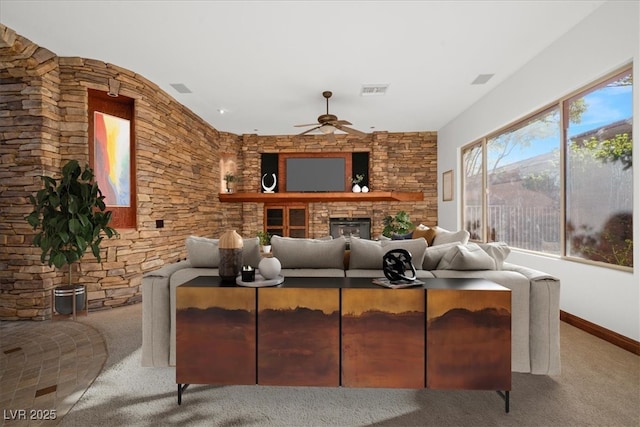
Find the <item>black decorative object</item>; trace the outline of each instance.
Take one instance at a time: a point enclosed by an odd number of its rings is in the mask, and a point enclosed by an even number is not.
[[[404,249],[393,249],[386,253],[383,258],[383,270],[385,277],[391,281],[414,281],[416,278],[416,270],[412,262],[412,258],[410,252]],[[407,270],[410,270],[412,276],[407,276]]]

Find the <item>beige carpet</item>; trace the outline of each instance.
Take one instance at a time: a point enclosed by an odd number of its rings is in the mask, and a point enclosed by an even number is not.
[[[505,414],[502,399],[493,391],[453,391],[240,386],[223,386],[193,385],[186,391],[182,405],[178,407],[174,368],[140,368],[141,318],[141,304],[107,311],[91,313],[80,321],[102,331],[109,354],[103,371],[71,410],[61,421],[62,426],[166,426],[170,425],[199,426],[491,426],[640,426],[640,358],[562,322],[561,337],[563,373],[556,377],[514,374],[510,414]]]

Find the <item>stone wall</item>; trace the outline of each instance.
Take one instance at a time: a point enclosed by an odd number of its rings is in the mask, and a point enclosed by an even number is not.
[[[218,151],[220,143],[236,146],[237,136],[216,130],[142,76],[116,66],[92,59],[59,57],[0,25],[0,153],[0,241],[0,319],[45,319],[51,316],[50,292],[53,287],[66,281],[66,273],[40,264],[40,250],[31,246],[33,232],[23,218],[32,210],[27,197],[40,188],[42,174],[58,178],[61,165],[73,157],[83,163],[88,160],[88,88],[107,92],[110,77],[120,81],[120,94],[135,99],[137,191],[137,228],[119,230],[120,238],[103,241],[101,264],[88,252],[79,265],[80,271],[73,275],[87,285],[91,309],[106,308],[140,301],[142,273],[185,257],[184,238],[192,233],[217,237],[229,224],[217,198],[219,177]],[[156,219],[164,219],[164,228],[156,228]]]
[[[310,203],[309,208],[310,235],[314,237],[327,235],[329,217],[372,217],[373,236],[382,231],[382,217],[405,209],[416,223],[435,224],[437,216],[436,132],[391,133],[376,132],[362,139],[339,134],[333,144],[322,136],[281,136],[235,135],[216,130],[147,79],[131,71],[94,59],[61,57],[21,37],[0,23],[0,243],[0,319],[46,319],[51,317],[51,289],[66,281],[66,271],[58,271],[40,263],[40,250],[31,245],[34,233],[23,218],[32,210],[27,197],[41,187],[40,174],[59,178],[61,166],[69,159],[88,160],[88,88],[107,92],[109,79],[115,79],[120,83],[119,94],[134,99],[137,200],[137,228],[119,230],[119,239],[104,240],[100,264],[89,252],[78,265],[74,277],[87,285],[90,311],[140,302],[142,273],[186,257],[184,239],[191,234],[216,238],[228,228],[237,229],[244,237],[253,237],[263,225],[263,203],[220,203],[220,153],[230,153],[237,158],[238,171],[242,179],[237,185],[237,191],[260,191],[260,153],[268,152],[366,151],[370,153],[370,186],[373,191],[419,191],[425,193],[423,202]],[[156,220],[164,220],[164,228],[156,228]]]
[[[348,203],[342,202],[320,203],[309,203],[309,233],[312,238],[329,235],[329,217],[370,217],[372,221],[372,236],[380,235],[383,227],[382,220],[386,215],[393,215],[402,209],[408,212],[413,222],[435,225],[437,220],[437,132],[417,132],[397,133],[375,132],[363,138],[346,135],[336,135],[335,142],[330,142],[324,135],[304,136],[271,136],[243,135],[241,145],[237,151],[239,168],[243,178],[237,190],[247,192],[260,192],[260,176],[254,172],[260,169],[261,154],[272,152],[282,153],[289,152],[368,152],[370,160],[369,184],[371,191],[396,191],[423,192],[424,201],[417,202],[368,202]],[[245,236],[254,236],[257,231],[263,228],[264,203],[243,203],[242,224],[238,230]],[[234,209],[231,204],[224,203],[222,209]]]

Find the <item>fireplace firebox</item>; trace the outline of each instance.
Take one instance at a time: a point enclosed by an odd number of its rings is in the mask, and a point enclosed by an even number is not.
[[[371,235],[371,218],[330,218],[329,222],[330,228],[330,233],[333,238],[337,238],[344,236],[349,243],[351,236],[364,239],[370,239]]]

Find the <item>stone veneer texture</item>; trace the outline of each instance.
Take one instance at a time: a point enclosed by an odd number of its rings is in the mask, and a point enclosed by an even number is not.
[[[311,237],[327,236],[329,217],[371,217],[374,236],[382,231],[382,217],[400,210],[406,210],[415,222],[435,225],[437,217],[437,137],[435,132],[390,133],[375,132],[362,139],[340,134],[332,144],[321,136],[280,136],[236,135],[216,130],[147,79],[131,71],[97,60],[73,57],[59,57],[0,24],[0,203],[0,319],[46,319],[51,317],[51,289],[66,280],[66,273],[40,263],[40,250],[30,245],[34,232],[23,218],[32,210],[27,197],[41,187],[40,175],[59,177],[60,167],[70,159],[88,161],[88,88],[107,92],[110,77],[120,82],[119,94],[134,99],[137,212],[136,229],[120,229],[120,238],[103,240],[102,262],[98,263],[89,251],[73,276],[87,286],[90,311],[140,302],[142,274],[186,256],[184,239],[190,235],[216,237],[232,227],[245,237],[252,237],[263,227],[263,203],[220,203],[217,196],[220,189],[220,153],[235,155],[241,179],[235,191],[260,191],[260,153],[268,152],[368,151],[370,155],[370,184],[373,191],[417,191],[425,194],[422,202],[309,203],[309,228]],[[157,219],[164,219],[164,228],[155,228]]]

